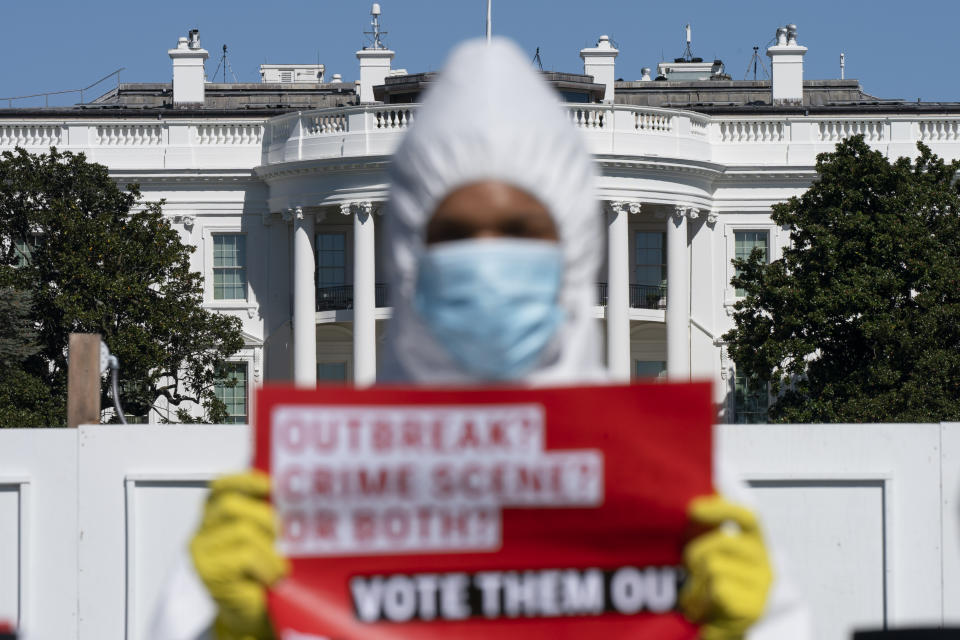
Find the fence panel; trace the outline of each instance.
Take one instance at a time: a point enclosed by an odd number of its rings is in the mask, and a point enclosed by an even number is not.
[[[734,467],[752,486],[771,537],[778,541],[813,612],[817,640],[846,640],[853,629],[940,622],[942,618],[940,523],[940,424],[918,425],[830,425],[722,426],[718,431],[719,457]]]
[[[18,621],[33,640],[142,639],[162,586],[193,530],[210,477],[246,466],[250,453],[250,433],[246,426],[89,426],[74,430],[0,430],[0,617]],[[847,639],[853,627],[960,622],[960,424],[946,425],[725,425],[718,428],[718,460],[748,480],[769,533],[776,540],[813,612],[817,640]]]
[[[77,514],[77,432],[72,430],[0,429],[0,619],[33,631],[32,638],[77,638],[77,547],[78,537]]]
[[[226,472],[243,469],[249,465],[251,444],[247,426],[205,426],[163,425],[127,427],[113,426],[81,426],[79,448],[80,526],[83,536],[79,551],[80,640],[144,638],[157,598],[171,568],[182,553],[191,531],[195,528],[209,479]]]
[[[943,592],[942,596],[944,624],[960,627],[960,423],[944,423],[941,432],[941,450],[942,490],[941,494],[942,514],[943,574]]]

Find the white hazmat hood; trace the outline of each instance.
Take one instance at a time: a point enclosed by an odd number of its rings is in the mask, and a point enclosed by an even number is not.
[[[601,215],[595,192],[595,171],[591,157],[553,89],[535,72],[524,54],[511,42],[496,37],[491,43],[470,40],[452,53],[437,82],[427,91],[412,128],[393,157],[391,168],[392,185],[386,215],[388,261],[394,318],[390,321],[380,381],[426,384],[458,384],[474,382],[435,341],[412,307],[418,265],[423,252],[425,227],[437,205],[453,191],[464,185],[487,180],[502,181],[526,191],[545,204],[556,222],[564,255],[565,270],[561,300],[567,319],[526,381],[536,385],[601,381],[607,376],[601,362],[599,327],[594,312],[597,294],[597,274],[603,252]]]

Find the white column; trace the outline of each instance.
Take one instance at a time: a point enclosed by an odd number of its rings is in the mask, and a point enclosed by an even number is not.
[[[294,285],[293,289],[294,301],[293,325],[294,343],[294,381],[297,386],[306,387],[315,387],[317,379],[316,303],[315,270],[316,261],[313,247],[314,227],[314,217],[306,215],[299,206],[293,211],[294,233]]]
[[[689,318],[690,299],[690,284],[689,257],[687,247],[687,207],[677,206],[667,222],[667,298],[666,321],[667,343],[667,376],[678,381],[689,379],[690,371]]]
[[[357,387],[371,386],[376,381],[376,359],[375,244],[373,205],[369,202],[364,202],[354,206],[354,233],[353,322],[354,341],[353,346],[353,362],[354,382]]]
[[[607,211],[608,253],[607,302],[605,312],[607,331],[607,357],[608,369],[613,380],[629,382],[631,372],[629,300],[629,264],[628,203],[610,202]]]

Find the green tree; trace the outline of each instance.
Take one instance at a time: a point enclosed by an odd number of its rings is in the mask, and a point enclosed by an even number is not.
[[[59,417],[57,404],[52,400],[42,378],[35,373],[42,364],[38,354],[37,333],[31,317],[32,297],[29,292],[18,290],[12,287],[0,287],[0,326],[4,327],[0,335],[0,425],[22,425],[26,426],[51,423]]]
[[[0,408],[0,426],[61,426],[65,421],[68,334],[72,332],[99,333],[120,362],[125,391],[122,400],[127,414],[142,415],[154,406],[170,421],[196,421],[189,409],[199,407],[206,418],[217,423],[225,418],[225,407],[212,392],[219,370],[243,344],[239,320],[205,310],[202,305],[202,275],[190,270],[189,259],[193,249],[181,243],[179,236],[161,216],[161,203],[142,202],[138,185],[119,188],[102,165],[87,162],[84,155],[50,149],[50,154],[34,155],[19,149],[0,155],[0,286],[30,292],[31,336],[5,333],[13,342],[36,343],[36,353],[15,355],[25,373],[39,380],[47,398],[55,400],[55,410],[46,409],[19,415],[9,406]],[[104,386],[103,407],[113,406]]]
[[[860,135],[840,143],[834,152],[819,155],[817,163],[818,178],[805,194],[773,207],[773,221],[791,230],[791,242],[779,260],[766,264],[760,251],[736,263],[739,274],[732,282],[747,294],[735,307],[735,327],[723,337],[739,370],[759,383],[769,382],[774,400],[769,409],[770,420],[781,422],[894,422],[960,420],[960,202],[955,182],[960,162],[946,164],[921,143],[916,161],[902,158],[892,162],[866,145]]]

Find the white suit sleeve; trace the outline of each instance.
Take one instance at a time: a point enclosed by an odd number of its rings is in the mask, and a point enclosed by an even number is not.
[[[149,640],[213,640],[212,628],[216,615],[216,606],[196,572],[188,554],[184,552],[177,558],[175,566],[165,585],[152,618],[148,636]]]
[[[768,532],[764,530],[764,539],[769,553],[774,575],[774,580],[764,616],[750,630],[747,635],[747,640],[808,640],[812,638],[811,623],[807,607],[791,578],[787,561]],[[726,498],[755,510],[757,505],[746,483],[719,460],[714,460],[714,483],[718,492]]]

